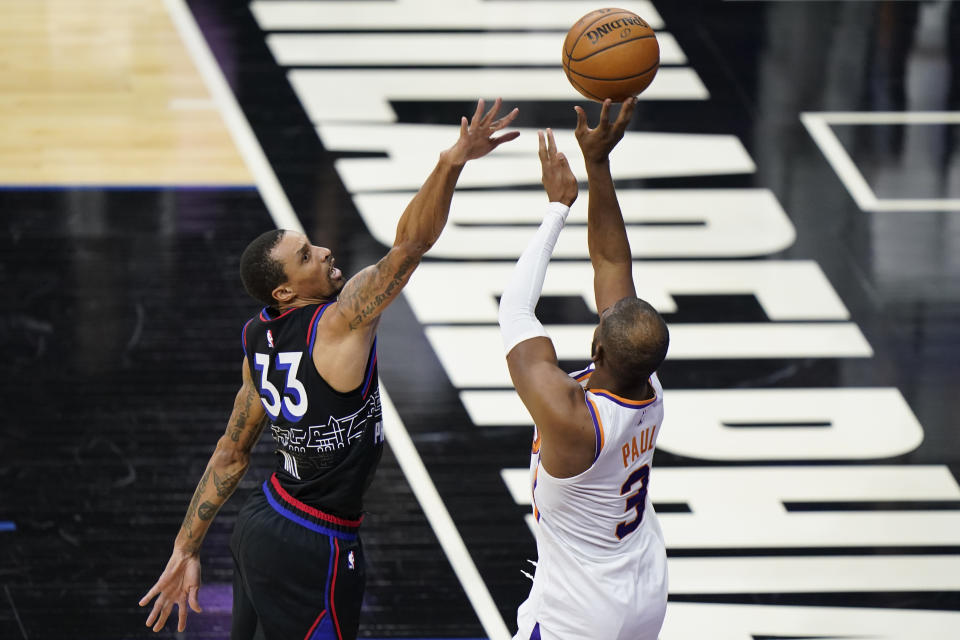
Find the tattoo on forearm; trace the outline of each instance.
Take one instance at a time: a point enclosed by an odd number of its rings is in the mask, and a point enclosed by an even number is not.
[[[230,425],[228,431],[228,435],[233,442],[238,442],[242,434],[250,415],[253,399],[256,397],[254,393],[249,392],[244,395],[244,403],[242,409],[235,406],[234,419]]]
[[[197,514],[202,521],[210,521],[216,514],[220,506],[209,501],[206,501],[200,505],[197,511]]]
[[[222,477],[215,472],[213,472],[213,478],[218,497],[229,497],[237,486],[245,472],[242,470],[233,474]]]
[[[208,467],[200,481],[188,507],[187,512],[183,521],[181,528],[185,530],[189,539],[194,540],[195,538],[193,531],[194,514],[207,485],[211,471]]]
[[[418,261],[412,257],[407,257],[400,265],[382,292],[378,293],[371,299],[350,299],[350,306],[356,310],[357,314],[351,321],[349,326],[351,330],[356,330],[370,317],[376,313],[383,303],[389,300],[396,289],[402,286],[404,279]],[[378,276],[380,267],[378,265]]]

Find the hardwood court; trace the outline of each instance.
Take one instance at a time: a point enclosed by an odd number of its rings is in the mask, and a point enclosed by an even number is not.
[[[240,384],[240,328],[259,308],[244,294],[236,271],[248,239],[283,222],[279,202],[348,275],[382,257],[399,213],[478,96],[520,106],[516,148],[465,170],[448,227],[380,328],[378,348],[389,447],[368,497],[364,532],[369,574],[361,638],[509,638],[536,551],[530,515],[530,423],[506,376],[496,325],[496,303],[509,269],[542,212],[534,130],[550,125],[567,155],[576,159],[572,106],[584,103],[563,77],[559,49],[570,23],[597,5],[577,0],[372,1],[68,0],[0,3],[0,352],[0,394],[6,407],[0,428],[0,638],[120,640],[152,637],[136,604],[159,572]],[[957,203],[960,8],[950,2],[637,2],[625,6],[651,23],[662,46],[662,65],[612,163],[631,238],[639,293],[665,314],[674,342],[660,374],[667,407],[649,487],[668,545],[671,593],[662,640],[839,637],[953,640],[960,635],[960,386],[960,207]],[[571,371],[583,366],[596,317],[585,245],[585,191],[560,238],[538,311]],[[266,433],[237,495],[219,513],[204,547],[203,614],[190,616],[186,638],[228,637],[232,562],[226,544],[238,507],[276,463]],[[194,56],[198,42],[208,47],[253,135],[241,145],[227,132],[227,112]],[[178,10],[199,28],[199,41],[186,41],[170,16]]]
[[[226,129],[161,0],[39,0],[35,2],[4,2],[0,8],[0,113],[4,133],[0,138],[0,185],[183,185],[204,184],[247,185],[251,179],[234,147]]]

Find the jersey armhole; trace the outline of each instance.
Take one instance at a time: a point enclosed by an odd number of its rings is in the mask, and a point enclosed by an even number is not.
[[[312,357],[317,333],[316,329],[325,311],[334,301],[330,301],[317,308],[309,323],[306,340],[307,347],[309,355]]]
[[[584,397],[587,407],[592,419],[595,431],[595,453],[594,462],[595,464],[603,449],[605,436],[601,418],[595,404],[585,390]]]
[[[246,337],[247,329],[253,320],[255,318],[252,318],[247,321],[243,327],[241,334],[241,340],[244,354],[248,359],[247,339]]]
[[[373,380],[376,374],[377,354],[377,338],[375,337],[368,357],[367,370],[365,373],[362,393],[361,396],[365,400],[372,386]]]

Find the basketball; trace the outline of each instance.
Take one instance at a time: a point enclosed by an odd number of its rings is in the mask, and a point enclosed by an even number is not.
[[[651,83],[659,68],[660,52],[654,31],[646,21],[630,11],[614,8],[603,8],[588,13],[575,23],[567,33],[563,46],[563,67],[568,80],[576,90],[586,98],[601,102],[607,98],[620,102],[645,90]]]

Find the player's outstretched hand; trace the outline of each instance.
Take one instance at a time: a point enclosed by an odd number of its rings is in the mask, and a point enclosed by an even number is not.
[[[201,583],[200,575],[201,571],[198,555],[175,550],[160,578],[139,602],[140,607],[147,606],[152,598],[157,598],[146,622],[146,627],[151,627],[154,632],[160,632],[176,604],[179,618],[177,630],[181,632],[185,630],[188,611],[187,606],[199,614],[202,610],[198,601],[198,594]]]
[[[603,103],[598,126],[592,129],[588,127],[586,114],[580,106],[574,106],[577,116],[577,123],[575,134],[587,164],[606,161],[611,151],[622,138],[631,119],[637,102],[636,97],[630,97],[622,103],[617,119],[611,124],[609,120],[609,114],[611,99],[606,99]]]
[[[514,108],[511,112],[499,118],[497,116],[502,104],[501,98],[497,98],[490,110],[484,113],[485,100],[479,100],[473,117],[469,120],[465,117],[461,118],[460,136],[458,140],[446,153],[451,161],[458,164],[462,164],[469,160],[480,158],[486,155],[503,143],[516,139],[519,135],[518,131],[509,132],[494,138],[495,133],[507,127],[516,117],[519,109]]]
[[[568,206],[572,205],[578,195],[578,183],[564,154],[558,151],[552,129],[548,128],[546,134],[542,131],[538,131],[539,147],[539,154],[542,170],[542,181],[550,202],[561,202]]]

